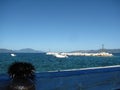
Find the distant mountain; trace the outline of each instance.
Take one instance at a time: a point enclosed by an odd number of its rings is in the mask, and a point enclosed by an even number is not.
[[[0,53],[43,53],[43,51],[40,51],[29,48],[24,48],[26,49],[14,50],[4,49],[0,49]]]
[[[0,49],[0,53],[14,53],[14,51],[12,50],[4,49]]]
[[[26,48],[24,49],[16,50],[4,49],[0,49],[0,53],[45,53],[43,51],[35,50],[30,48]],[[103,51],[100,49],[98,50],[82,50],[70,51],[73,52],[77,52],[90,53],[95,53]],[[104,49],[104,52],[113,53],[120,53],[120,49]]]
[[[23,49],[17,50],[14,52],[21,53],[42,53],[42,51],[35,50],[30,48],[27,48]]]
[[[113,53],[120,53],[120,49],[105,49],[106,52]]]
[[[101,52],[104,51],[102,52],[115,53],[120,53],[120,49],[103,49],[105,50],[100,49],[98,50],[79,50],[73,51],[71,52],[76,52],[89,53],[96,53]]]

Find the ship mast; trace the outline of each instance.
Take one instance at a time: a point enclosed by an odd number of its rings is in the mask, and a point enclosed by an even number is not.
[[[102,44],[102,50],[100,51],[104,52],[104,44]]]

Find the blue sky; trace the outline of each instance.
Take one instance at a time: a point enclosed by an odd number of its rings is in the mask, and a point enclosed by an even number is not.
[[[104,44],[106,49],[107,48],[120,48],[120,1],[118,0],[0,0],[0,48],[14,49],[29,48],[46,51],[48,50],[55,51],[67,51],[82,50],[93,49],[97,49],[101,48],[101,45]]]

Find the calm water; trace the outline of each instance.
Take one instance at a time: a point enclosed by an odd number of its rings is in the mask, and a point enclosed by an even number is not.
[[[57,58],[53,56],[49,55],[47,55],[44,53],[17,53],[15,57],[12,57],[8,52],[7,54],[3,53],[5,54],[0,54],[0,73],[7,73],[7,70],[10,64],[16,61],[21,61],[28,62],[32,63],[35,67],[36,68],[36,72],[50,71],[57,70],[74,69],[83,68],[94,67],[107,66],[116,65],[120,65],[120,54],[112,54],[115,56],[111,57],[94,57],[90,56],[92,57],[80,56],[70,56],[67,58]]]

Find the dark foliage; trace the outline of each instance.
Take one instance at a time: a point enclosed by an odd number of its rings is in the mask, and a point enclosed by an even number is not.
[[[13,79],[29,79],[34,80],[35,75],[34,74],[35,69],[33,65],[29,63],[25,62],[16,62],[14,63],[8,68],[8,72],[9,76]]]

